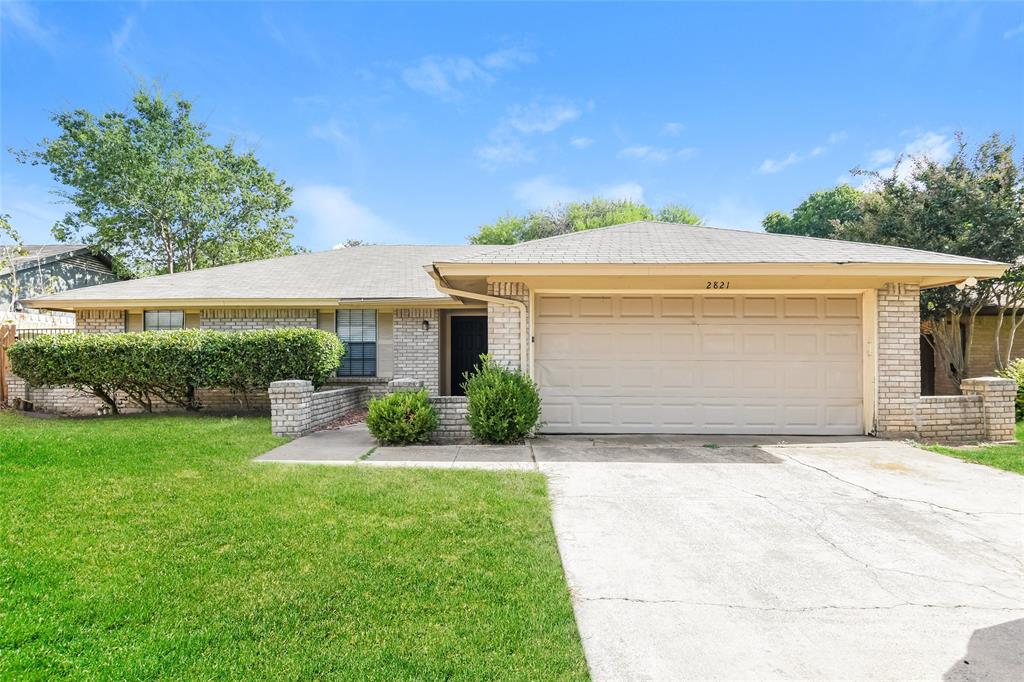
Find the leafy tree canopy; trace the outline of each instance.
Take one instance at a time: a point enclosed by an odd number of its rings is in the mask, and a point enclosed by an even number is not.
[[[859,221],[862,217],[863,194],[846,183],[833,188],[815,192],[802,202],[789,214],[778,211],[770,213],[763,219],[762,224],[767,232],[825,238],[835,237],[843,228]]]
[[[192,103],[140,89],[134,94],[129,112],[110,111],[98,116],[81,109],[56,113],[52,118],[61,134],[42,140],[35,149],[15,151],[15,158],[24,163],[47,166],[61,187],[56,193],[74,206],[52,230],[60,241],[83,241],[111,253],[120,272],[136,276],[193,269],[295,253],[291,238],[294,218],[286,213],[292,205],[292,188],[259,163],[252,151],[236,151],[232,140],[220,148],[210,143],[205,124],[191,120]]]
[[[589,229],[643,220],[657,220],[676,223],[702,224],[702,218],[685,206],[674,204],[669,204],[656,211],[641,203],[628,200],[610,200],[597,197],[587,201],[558,204],[520,216],[506,215],[492,223],[479,226],[477,233],[469,237],[470,244],[511,244]]]
[[[921,299],[922,319],[931,321],[931,339],[956,385],[968,366],[975,317],[986,304],[998,308],[995,347],[997,369],[1008,365],[1013,336],[1024,323],[1019,307],[1024,304],[1024,169],[1024,163],[1014,159],[1014,145],[993,134],[972,153],[959,133],[957,151],[947,163],[924,157],[901,157],[889,175],[854,168],[853,173],[868,179],[864,192],[845,185],[812,194],[789,215],[777,212],[767,215],[762,224],[770,232],[855,240],[999,261],[1014,264],[1002,278],[983,281],[973,286],[945,287],[923,291]],[[1009,333],[1009,345],[1002,340],[1002,333]]]

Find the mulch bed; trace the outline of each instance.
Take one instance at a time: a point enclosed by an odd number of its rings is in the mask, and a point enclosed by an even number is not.
[[[359,408],[348,413],[320,427],[320,430],[336,430],[358,423],[365,421],[367,414],[367,408]]]

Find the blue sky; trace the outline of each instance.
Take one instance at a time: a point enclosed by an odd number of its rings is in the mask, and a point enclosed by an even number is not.
[[[2,3],[0,110],[0,212],[9,213],[27,241],[49,241],[49,227],[64,212],[49,193],[55,187],[45,169],[17,165],[5,149],[30,146],[54,130],[47,116],[60,109],[84,107],[97,112],[125,107],[136,84],[153,82],[188,97],[219,143],[234,135],[295,188],[298,242],[312,249],[328,248],[350,237],[380,242],[460,243],[479,225],[502,214],[598,194],[638,198],[656,207],[673,201],[688,204],[713,225],[758,229],[762,215],[773,209],[790,209],[811,191],[836,184],[855,166],[886,169],[903,150],[947,158],[957,129],[976,142],[996,130],[1020,137],[1024,122],[1024,4],[418,4],[10,3]]]

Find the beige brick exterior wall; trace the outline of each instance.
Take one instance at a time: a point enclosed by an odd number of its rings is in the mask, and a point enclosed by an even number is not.
[[[430,308],[406,308],[394,310],[394,375],[396,379],[415,379],[420,381],[432,396],[440,393],[440,317],[438,309]],[[423,321],[427,322],[428,328],[424,330]]]
[[[996,316],[985,315],[977,317],[971,345],[971,355],[967,373],[968,377],[994,376],[995,372],[995,336]],[[936,352],[935,363],[935,394],[940,395],[955,395],[956,390],[948,374],[942,366],[942,362]],[[1024,357],[1024,326],[1017,331],[1010,358]],[[1002,347],[1005,348],[1009,338],[1009,320],[1005,320],[1001,334],[1003,341]]]
[[[521,338],[519,316],[520,312],[517,307],[488,302],[488,352],[498,364],[514,368],[520,368],[521,359],[520,346]],[[488,286],[487,295],[516,300],[526,304],[527,327],[527,339],[533,335],[530,326],[530,293],[528,287],[520,282],[490,282]],[[529,366],[529,347],[526,361]]]
[[[912,437],[916,436],[915,412],[920,394],[920,359],[919,336],[920,325],[919,302],[920,291],[917,285],[901,283],[891,283],[877,291],[878,326],[877,331],[877,365],[878,369],[877,390],[876,433],[880,436],[890,438]]]
[[[201,311],[200,328],[219,331],[242,331],[260,329],[296,327],[317,328],[317,310],[312,309],[205,309]]]
[[[125,331],[125,318],[123,310],[81,310],[76,313],[76,328],[79,332],[88,333],[119,333]]]

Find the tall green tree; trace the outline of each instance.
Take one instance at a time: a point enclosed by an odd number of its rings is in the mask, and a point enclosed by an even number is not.
[[[192,104],[187,100],[141,89],[134,94],[129,112],[109,111],[98,116],[82,109],[61,112],[51,117],[61,134],[42,140],[36,148],[13,152],[20,162],[46,166],[60,186],[56,193],[74,207],[53,228],[54,237],[62,241],[82,241],[111,253],[120,272],[135,276],[182,271],[294,253],[297,249],[292,245],[294,218],[289,215],[292,188],[261,164],[252,151],[236,151],[233,140],[222,146],[212,145],[205,124],[191,119]]]
[[[768,214],[762,221],[763,228],[770,233],[789,234],[822,238],[833,238],[843,233],[844,229],[858,222],[862,217],[863,194],[847,184],[842,184],[833,188],[815,192],[802,202],[789,214],[779,211]]]
[[[767,231],[863,241],[1000,261],[1013,264],[1004,277],[972,284],[926,290],[921,297],[921,314],[931,333],[926,337],[933,346],[954,385],[958,386],[969,368],[976,317],[986,305],[998,308],[994,362],[999,370],[1009,365],[1013,337],[1024,323],[1020,308],[1024,303],[1024,177],[1024,163],[1014,159],[1014,145],[993,134],[972,152],[961,135],[957,135],[957,151],[947,163],[921,156],[901,157],[889,175],[854,168],[853,173],[868,179],[864,192],[844,186],[812,194],[789,215],[776,212],[762,221]],[[1009,345],[1003,339],[1004,333],[1010,335]]]
[[[994,306],[998,309],[994,361],[998,370],[1008,366],[1012,339],[1024,318],[1018,313],[1024,293],[1024,268],[1019,259],[1024,253],[1024,161],[1014,160],[1015,145],[994,134],[971,152],[962,135],[957,134],[957,152],[945,164],[923,157],[901,159],[890,176],[854,171],[870,177],[877,189],[873,200],[865,202],[863,219],[852,235],[862,240],[1006,262],[1013,265],[1002,278],[983,281],[973,285],[926,290],[921,297],[922,318],[931,325],[929,338],[955,386],[959,386],[970,364],[976,318],[983,307]],[[1010,321],[1011,345],[1007,346],[1001,339],[1007,315]],[[909,172],[899,172],[903,163],[909,163]]]
[[[644,204],[628,200],[610,200],[596,197],[588,201],[557,204],[545,209],[536,210],[522,216],[506,215],[490,224],[480,225],[476,234],[469,237],[470,244],[513,244],[578,231],[642,220],[660,220],[666,222],[702,225],[702,218],[685,206],[674,204],[666,205],[656,212]]]

